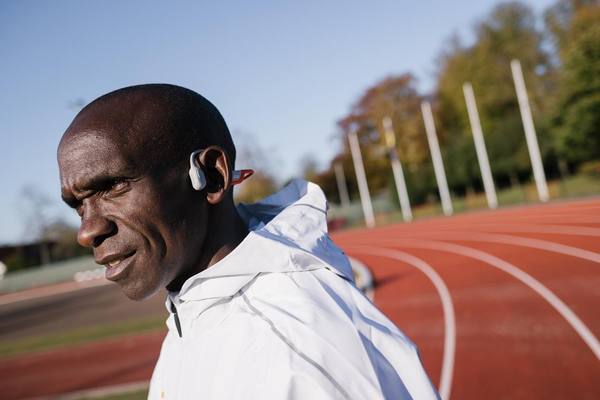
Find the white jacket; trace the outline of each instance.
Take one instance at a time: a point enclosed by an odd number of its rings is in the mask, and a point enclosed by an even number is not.
[[[422,367],[415,345],[403,334],[355,287],[348,259],[327,235],[325,195],[317,185],[296,179],[281,191],[253,205],[240,205],[239,210],[251,231],[241,244],[222,260],[186,281],[179,293],[169,293],[167,307],[171,313],[167,321],[168,331],[151,381],[149,399],[261,399],[350,399],[365,400],[388,399],[434,399],[439,398]]]

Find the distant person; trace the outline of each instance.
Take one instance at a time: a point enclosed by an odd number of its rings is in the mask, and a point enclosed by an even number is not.
[[[423,368],[415,347],[355,286],[348,259],[326,234],[326,199],[318,186],[297,179],[279,192],[255,204],[234,206],[232,187],[249,175],[249,171],[234,171],[236,150],[226,125],[218,110],[202,96],[185,88],[162,84],[127,87],[98,98],[78,114],[61,139],[58,151],[62,197],[82,217],[78,237],[79,244],[93,249],[96,262],[106,266],[106,278],[119,284],[127,297],[139,301],[167,288],[168,330],[150,385],[149,399],[432,399],[438,397]]]

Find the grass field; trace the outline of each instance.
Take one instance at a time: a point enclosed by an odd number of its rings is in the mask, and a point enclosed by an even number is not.
[[[600,195],[600,177],[588,174],[581,174],[571,176],[563,180],[548,181],[548,189],[551,200],[579,198],[589,196]],[[517,187],[507,188],[497,191],[498,202],[501,207],[539,202],[536,186],[533,181]],[[485,193],[476,193],[463,197],[452,196],[453,209],[455,213],[484,209],[488,207]],[[413,207],[412,212],[415,219],[442,215],[441,205],[437,203],[420,205]],[[399,210],[385,213],[376,213],[376,221],[378,225],[402,221],[402,215]],[[363,222],[361,213],[361,218],[355,220],[353,225],[361,226]]]

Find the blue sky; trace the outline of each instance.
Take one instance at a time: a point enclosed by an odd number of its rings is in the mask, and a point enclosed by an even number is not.
[[[296,174],[302,157],[310,154],[325,166],[340,144],[332,139],[336,122],[367,87],[387,75],[410,71],[419,78],[420,88],[425,91],[432,89],[436,58],[450,34],[457,32],[469,41],[473,25],[488,13],[497,2],[492,0],[418,1],[249,1],[97,1],[0,1],[0,180],[2,187],[0,198],[0,242],[16,242],[27,236],[23,226],[25,215],[21,193],[23,186],[32,186],[49,197],[53,203],[51,212],[67,215],[74,224],[78,221],[60,202],[55,151],[59,138],[78,110],[73,105],[79,98],[88,101],[119,87],[148,82],[167,82],[191,88],[211,100],[221,111],[234,135],[250,134],[264,147],[276,152],[277,178],[284,180]],[[553,2],[549,0],[533,0],[526,3],[539,13]]]

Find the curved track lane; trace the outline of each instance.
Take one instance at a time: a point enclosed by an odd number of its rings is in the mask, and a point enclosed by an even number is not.
[[[443,398],[471,399],[490,398],[600,399],[600,317],[597,311],[600,305],[600,199],[473,213],[454,217],[387,226],[367,231],[349,231],[334,235],[334,239],[351,255],[362,261],[372,269],[376,280],[375,303],[419,345],[424,363],[434,383],[438,383]],[[438,311],[429,303],[416,300],[430,298],[435,291],[432,284],[418,283],[406,273],[406,261],[411,255],[431,267],[447,289],[455,311],[456,325],[456,349],[452,382],[444,387],[440,378],[444,368],[447,334],[438,334],[445,317],[442,301],[436,301]],[[402,251],[405,259],[391,262],[382,258],[390,251]],[[425,320],[436,335],[419,329]],[[432,341],[433,335],[440,342],[437,346]],[[388,276],[397,276],[391,282]]]

